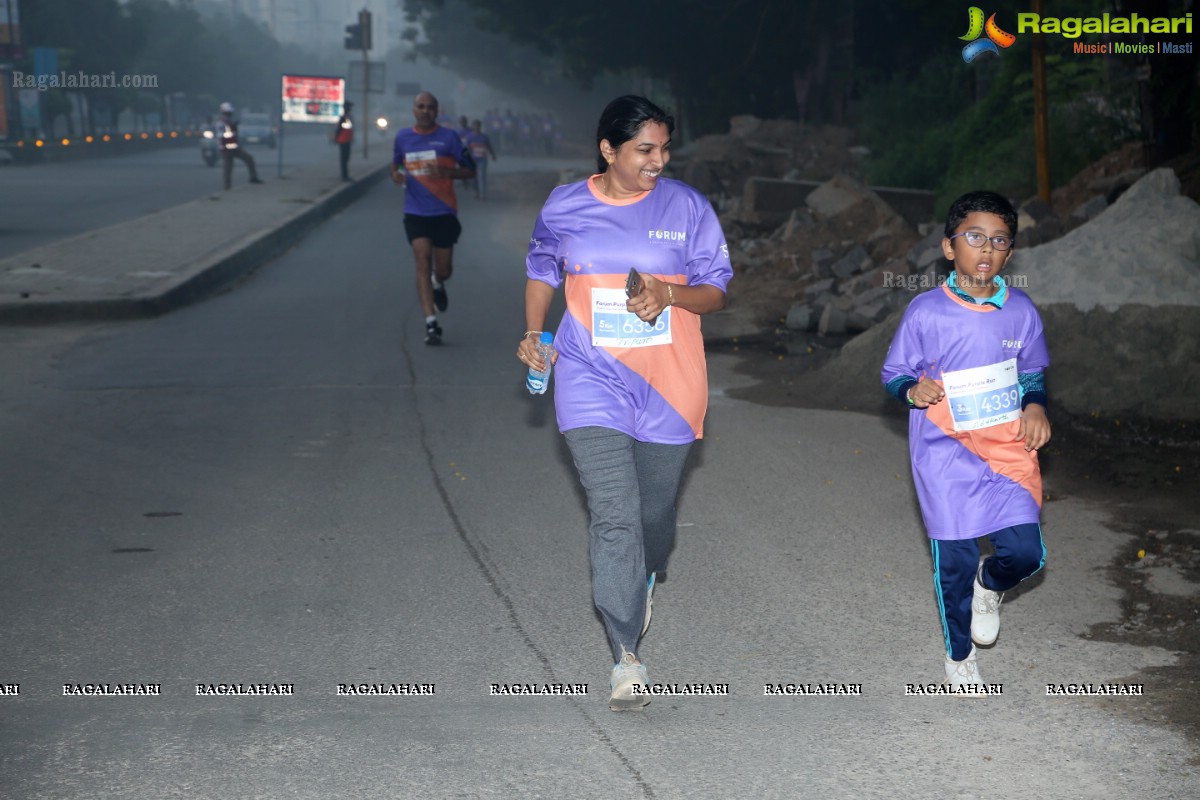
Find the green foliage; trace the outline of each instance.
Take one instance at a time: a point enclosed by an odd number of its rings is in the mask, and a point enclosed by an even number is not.
[[[126,72],[147,41],[144,22],[132,14],[129,8],[116,0],[38,0],[21,4],[21,21],[24,42],[31,47],[68,48],[74,53],[69,69],[93,73]]]
[[[863,142],[871,152],[868,171],[871,182],[880,185],[933,189],[944,174],[958,138],[958,119],[962,112],[963,96],[970,96],[972,76],[953,61],[958,55],[931,58],[913,77],[901,76],[871,84],[859,102]]]
[[[971,189],[992,188],[1020,201],[1037,193],[1032,76],[1032,42],[1025,36],[998,58],[988,56],[966,65],[953,46],[930,58],[914,75],[899,74],[880,82],[864,95],[860,104],[864,144],[873,152],[867,169],[872,183],[930,189],[937,193],[937,207],[943,207],[960,194]],[[1051,187],[1065,183],[1080,169],[1134,136],[1137,132],[1133,72],[1104,59],[1071,54],[1067,42],[1048,37],[1046,63]]]

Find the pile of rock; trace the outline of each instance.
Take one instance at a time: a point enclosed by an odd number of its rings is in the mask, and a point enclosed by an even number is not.
[[[746,183],[752,176],[767,176],[789,179],[825,180],[840,172],[853,172],[857,161],[864,151],[853,146],[852,133],[848,128],[804,124],[790,120],[765,120],[748,115],[732,117],[728,134],[708,135],[672,151],[671,173],[708,195],[720,212],[733,211],[738,205]]]
[[[825,337],[865,331],[907,304],[916,290],[930,286],[940,260],[940,234],[922,239],[916,225],[896,211],[879,193],[848,176],[839,175],[823,183],[774,181],[765,183],[757,178],[747,182],[739,208],[721,217],[739,277],[731,286],[730,303],[750,302],[765,324],[777,324],[781,317],[788,330],[814,331]],[[792,192],[794,206],[784,221],[764,236],[752,234],[779,217],[779,208],[789,205],[781,198],[786,190]],[[907,193],[917,195],[927,208],[931,199],[927,193]],[[922,206],[906,196],[904,203],[914,209]],[[762,201],[764,191],[773,196],[771,201]]]
[[[858,392],[868,402],[877,399],[878,367],[902,311],[916,294],[941,285],[950,270],[941,248],[944,209],[934,209],[932,193],[868,187],[855,175],[865,151],[854,146],[849,130],[741,116],[732,120],[730,134],[699,139],[672,160],[673,173],[707,193],[720,215],[735,271],[722,321],[738,335],[778,335],[783,328],[801,336],[853,337],[821,377],[821,386],[836,392],[843,405]],[[1007,271],[1014,284],[1028,292],[1041,309],[1055,359],[1053,392],[1062,406],[1073,412],[1130,412],[1170,418],[1195,418],[1200,412],[1193,395],[1200,382],[1200,316],[1194,313],[1200,297],[1200,213],[1169,173],[1145,175],[1136,143],[1104,156],[1054,192],[1050,205],[1034,199],[1020,205],[1017,249]]]
[[[1175,420],[1200,420],[1200,405],[1194,400],[1200,381],[1200,254],[1200,205],[1180,193],[1180,182],[1172,170],[1162,169],[1149,173],[1093,219],[1052,242],[1022,250],[1018,247],[1006,272],[1039,306],[1052,359],[1046,378],[1051,403],[1078,415],[1126,415]],[[806,392],[823,392],[843,406],[869,408],[883,401],[878,372],[900,318],[898,314],[847,343],[827,366],[807,377]],[[916,258],[935,258],[919,275],[943,269],[940,251]],[[942,236],[936,230],[909,252],[920,252]]]
[[[742,195],[721,217],[730,245],[738,278],[730,287],[730,303],[748,307],[765,330],[781,324],[789,330],[833,337],[864,332],[905,307],[916,293],[941,285],[951,268],[942,251],[943,227],[933,219],[932,193],[868,187],[849,175],[838,175],[824,182],[755,177],[745,180]],[[1142,172],[1137,168],[1117,169],[1127,160],[1108,157],[1105,163],[1114,174],[1103,174],[1095,165],[1054,196],[1056,205],[1075,202],[1073,212],[1063,217],[1050,205],[1033,198],[1020,206],[1017,248],[1009,273],[1022,273],[1036,247],[1051,242],[1074,242],[1073,232],[1099,218],[1114,219],[1110,212]],[[1121,227],[1165,224],[1163,217],[1146,218],[1146,208],[1132,213],[1133,203],[1124,203]],[[1173,189],[1165,186],[1151,194],[1179,197],[1177,180]],[[1105,283],[1127,293],[1132,289],[1111,275]],[[1028,276],[1017,275],[1015,286],[1028,288]],[[1127,249],[1118,243],[1116,253]],[[1145,291],[1128,294],[1131,299]]]

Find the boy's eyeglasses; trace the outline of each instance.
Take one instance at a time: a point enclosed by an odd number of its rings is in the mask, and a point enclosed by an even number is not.
[[[952,235],[947,239],[952,240],[960,236],[965,237],[966,241],[971,247],[978,248],[982,247],[985,241],[990,240],[994,248],[999,251],[1006,251],[1010,249],[1013,243],[1012,237],[1002,236],[988,237],[979,232],[973,231],[968,231]]]

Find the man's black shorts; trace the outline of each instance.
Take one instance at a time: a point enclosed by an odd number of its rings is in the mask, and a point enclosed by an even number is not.
[[[410,244],[417,238],[431,238],[433,247],[442,249],[452,247],[456,244],[462,229],[456,215],[451,214],[435,216],[421,216],[409,214],[404,214],[404,224],[407,237]]]

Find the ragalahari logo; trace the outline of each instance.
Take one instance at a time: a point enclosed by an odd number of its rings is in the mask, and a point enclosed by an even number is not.
[[[987,52],[999,56],[1000,50],[1010,47],[1016,40],[1015,36],[1004,31],[996,24],[994,12],[985,22],[982,9],[973,6],[968,9],[969,27],[966,35],[959,37],[961,40],[969,42],[963,49],[962,56],[965,62],[969,63]],[[981,38],[985,33],[987,38]]]

